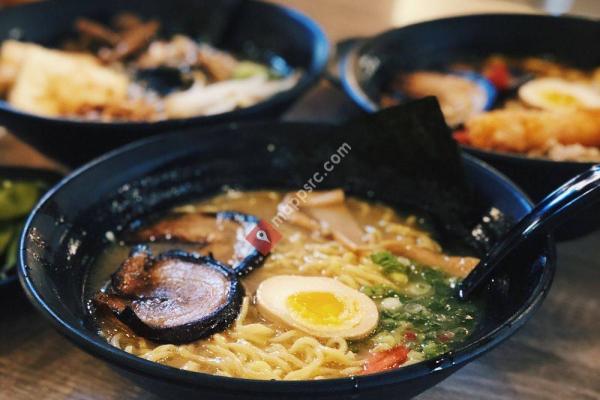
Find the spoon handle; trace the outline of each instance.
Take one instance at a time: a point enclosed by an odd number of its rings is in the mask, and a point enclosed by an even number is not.
[[[460,299],[466,299],[476,288],[480,286],[493,271],[500,265],[501,261],[519,245],[532,237],[551,232],[560,224],[574,215],[581,209],[600,201],[600,163],[578,175],[561,186],[546,197],[539,203],[513,227],[509,231],[502,240],[495,244],[481,261],[461,283],[457,294]]]

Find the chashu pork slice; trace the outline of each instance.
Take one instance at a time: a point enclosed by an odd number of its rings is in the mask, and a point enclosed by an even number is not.
[[[243,289],[236,280],[229,277],[229,271],[210,258],[198,256],[179,251],[170,251],[153,258],[147,246],[137,246],[114,274],[108,287],[96,294],[93,300],[96,306],[108,308],[115,316],[139,335],[158,342],[183,343],[199,339],[227,326],[235,319],[241,303]]]
[[[145,227],[136,232],[133,237],[133,241],[156,242],[172,242],[198,245],[201,254],[209,255],[224,264],[235,265],[239,263],[255,250],[244,238],[257,220],[255,217],[235,212],[206,213],[198,212],[193,213],[177,213]]]

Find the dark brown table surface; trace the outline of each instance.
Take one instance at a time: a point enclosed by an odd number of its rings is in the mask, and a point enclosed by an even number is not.
[[[421,395],[418,399],[600,399],[600,231],[592,235],[558,245],[558,270],[552,289],[542,307],[521,331],[494,350],[461,370],[442,383]],[[118,375],[107,365],[77,348],[57,333],[29,304],[18,288],[0,296],[0,399],[153,399],[157,397]],[[378,0],[369,2],[358,0],[278,0],[278,2],[294,6],[306,12],[321,23],[332,40],[339,40],[345,37],[372,34],[393,26],[445,14],[481,11],[533,11],[529,3],[494,0],[459,1],[449,0],[429,0],[425,6],[423,0]],[[359,112],[337,88],[324,81],[297,103],[283,118],[290,120],[330,121],[344,118]],[[0,164],[24,165],[53,168],[61,168],[8,133],[0,133]],[[577,1],[575,11],[600,16],[599,1]]]

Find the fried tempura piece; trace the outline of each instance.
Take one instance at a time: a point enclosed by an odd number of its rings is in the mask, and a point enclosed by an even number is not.
[[[520,152],[527,152],[545,147],[551,140],[564,145],[579,144],[586,146],[600,146],[600,110],[579,110],[556,112],[522,109],[518,110],[507,109],[490,112],[475,116],[466,122],[466,128],[472,145],[479,148],[494,150]]]
[[[40,46],[31,45],[26,50],[20,62],[20,67],[13,86],[8,95],[8,100],[11,105],[25,111],[46,116],[53,116],[74,115],[83,107],[105,107],[112,104],[118,104],[126,101],[129,81],[126,75],[99,64],[93,56],[46,49]]]
[[[157,119],[157,110],[155,105],[142,99],[127,99],[127,100],[110,104],[99,105],[95,106],[87,104],[83,104],[78,108],[74,110],[72,114],[66,114],[67,117],[80,117],[85,119],[106,121],[108,122],[116,120],[139,121],[151,121]]]
[[[600,91],[600,67],[597,67],[592,74],[592,85],[594,85],[598,91],[599,89]]]
[[[23,62],[28,55],[30,50],[38,48],[40,46],[34,44],[21,42],[14,40],[7,40],[2,43],[0,50],[0,91],[4,93],[12,87],[19,72]]]

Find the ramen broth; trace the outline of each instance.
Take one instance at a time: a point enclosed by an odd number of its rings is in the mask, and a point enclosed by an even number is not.
[[[187,344],[156,343],[139,336],[110,313],[92,309],[101,335],[114,346],[146,359],[182,369],[218,375],[257,379],[284,379],[288,380],[333,378],[375,372],[410,364],[434,357],[456,347],[472,333],[480,314],[479,306],[473,302],[457,302],[453,296],[453,288],[461,278],[397,254],[393,246],[386,247],[388,242],[412,243],[411,247],[430,255],[444,257],[440,246],[422,227],[421,221],[413,215],[401,216],[389,207],[348,197],[344,204],[364,234],[360,248],[352,250],[322,230],[310,230],[285,221],[276,227],[282,237],[262,266],[241,279],[246,295],[237,320],[223,331]],[[359,339],[317,336],[287,323],[286,316],[275,319],[257,301],[257,289],[265,280],[280,276],[305,276],[333,280],[371,299],[379,313],[377,325],[366,336]],[[174,210],[178,215],[231,210],[254,215],[266,221],[271,221],[286,193],[267,191],[247,192],[229,191],[209,199],[179,207]],[[106,249],[99,258],[88,288],[88,293],[97,293],[128,255],[131,246],[119,242]],[[150,246],[154,254],[174,248],[206,254],[206,249],[199,245],[167,242],[153,242]],[[323,307],[329,307],[326,291],[310,292],[324,301]],[[326,325],[315,325],[317,330]]]

